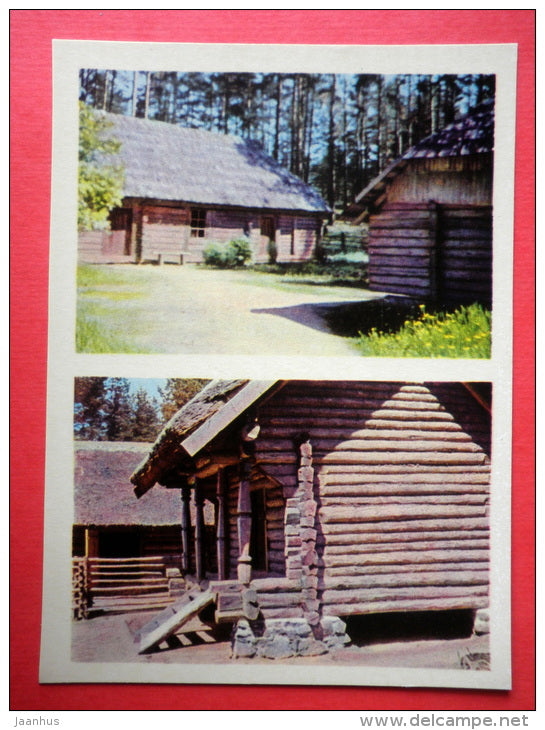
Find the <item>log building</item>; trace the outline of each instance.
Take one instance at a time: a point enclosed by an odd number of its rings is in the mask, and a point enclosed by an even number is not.
[[[488,513],[490,466],[490,390],[484,384],[275,381],[216,381],[209,384],[168,423],[147,457],[130,478],[144,507],[157,483],[181,495],[182,574],[194,574],[199,581],[207,580],[209,602],[214,602],[216,621],[238,621],[234,653],[251,655],[257,651],[272,656],[318,652],[347,641],[342,618],[355,615],[424,611],[434,612],[459,609],[475,612],[488,606]],[[207,573],[201,507],[205,499],[215,504],[215,549],[217,572]],[[266,632],[257,640],[245,619],[263,621]],[[292,630],[305,639],[299,652],[289,637]],[[195,529],[191,536],[190,498],[196,504]],[[163,638],[156,624],[147,649]]]
[[[171,490],[155,490],[146,504],[135,500],[128,477],[149,451],[150,443],[75,441],[74,446],[74,519],[72,531],[72,548],[74,579],[74,612],[77,618],[107,613],[161,609],[176,599],[179,586],[175,579],[180,577],[181,543],[179,499]],[[215,537],[213,505],[206,503],[203,512],[205,546],[213,546]],[[214,563],[206,563],[207,570],[217,570]],[[195,523],[195,506],[191,504],[190,509]],[[207,554],[212,557],[213,549],[207,549]]]
[[[110,231],[87,231],[79,233],[79,259],[88,262],[201,262],[206,244],[246,238],[252,247],[255,262],[268,262],[270,245],[275,244],[278,262],[297,262],[311,258],[321,234],[323,222],[330,210],[316,191],[265,154],[257,144],[232,136],[145,119],[101,113],[111,124],[108,134],[122,144],[118,155],[108,158],[108,164],[121,164],[124,170],[123,205],[110,213]]]
[[[473,112],[423,140],[392,163],[359,194],[347,213],[358,221],[369,220],[369,288],[449,304],[470,303],[477,301],[490,306],[492,295],[492,197],[494,130],[494,102],[489,101],[476,108]]]

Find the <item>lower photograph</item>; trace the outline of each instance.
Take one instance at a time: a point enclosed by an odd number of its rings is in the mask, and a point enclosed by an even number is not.
[[[74,420],[74,519],[72,529],[72,607],[71,660],[75,663],[122,663],[246,667],[246,683],[262,665],[286,672],[290,666],[305,684],[303,669],[357,667],[446,670],[448,677],[476,672],[482,677],[492,669],[490,644],[489,515],[491,460],[491,384],[478,382],[281,381],[105,378],[84,377],[75,379]]]

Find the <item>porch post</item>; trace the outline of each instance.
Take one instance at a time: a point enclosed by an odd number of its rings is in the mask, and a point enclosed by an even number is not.
[[[237,576],[239,581],[244,584],[249,584],[251,579],[251,561],[250,548],[251,526],[252,517],[251,512],[250,483],[250,478],[251,464],[248,459],[243,458],[241,462],[239,488],[237,508],[238,546],[239,550],[237,572]]]
[[[182,570],[183,574],[188,574],[190,571],[190,527],[191,523],[190,516],[190,487],[186,480],[184,485],[181,488],[181,499],[182,503],[181,520],[182,561]]]
[[[227,578],[226,559],[225,530],[225,504],[224,481],[224,476],[223,469],[220,468],[217,473],[216,491],[217,505],[217,531],[216,535],[217,549],[218,580],[224,580]]]
[[[198,480],[195,480],[195,504],[196,510],[195,533],[195,561],[196,577],[198,581],[204,579],[204,523],[203,508],[204,500]]]

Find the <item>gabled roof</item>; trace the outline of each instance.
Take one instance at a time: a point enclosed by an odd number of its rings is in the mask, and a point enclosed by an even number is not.
[[[410,160],[423,158],[428,159],[443,157],[454,157],[492,153],[494,146],[494,100],[487,100],[459,120],[450,124],[437,132],[425,138],[411,148],[402,156],[393,162],[386,168],[360,192],[349,209],[349,213],[363,210],[375,201],[388,185],[407,165]]]
[[[98,442],[75,441],[74,446],[74,524],[89,526],[110,526],[143,525],[152,526],[171,525],[179,523],[180,499],[178,490],[154,490],[143,503],[135,499],[129,476],[150,449],[150,443]]]
[[[157,439],[145,461],[141,463],[131,476],[131,480],[135,486],[135,493],[138,498],[148,491],[154,484],[167,476],[175,463],[190,465],[192,459],[241,414],[270,389],[278,381],[217,380],[211,382],[191,400],[180,409],[167,424]]]
[[[320,213],[330,212],[327,204],[313,188],[278,164],[275,160],[265,154],[257,144],[234,136],[216,133],[200,129],[185,128],[169,123],[100,112],[112,125],[109,135],[122,143],[115,162],[121,162],[125,170],[124,196],[179,201],[197,204]]]

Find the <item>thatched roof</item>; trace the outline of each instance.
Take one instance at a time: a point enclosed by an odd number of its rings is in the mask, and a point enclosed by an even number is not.
[[[131,476],[131,480],[135,486],[135,493],[139,497],[146,492],[157,482],[163,483],[174,468],[192,468],[192,458],[197,454],[213,439],[258,398],[270,389],[275,381],[217,380],[211,382],[171,418],[157,439],[145,461],[141,463]]]
[[[150,449],[150,443],[98,442],[76,442],[74,450],[74,524],[89,526],[138,525],[158,526],[179,524],[180,518],[180,496],[178,490],[155,490],[142,501],[135,500],[129,476]]]
[[[258,145],[234,136],[210,132],[200,129],[184,128],[173,124],[100,112],[112,125],[109,135],[122,143],[117,161],[123,164],[125,172],[124,196],[129,197],[182,201],[187,203],[320,213],[330,212],[328,206],[315,190],[264,153]]]
[[[404,155],[393,162],[365,188],[357,196],[354,204],[346,211],[349,215],[363,210],[375,201],[394,178],[406,167],[410,160],[423,158],[428,159],[444,157],[457,157],[471,155],[488,154],[492,152],[494,147],[494,103],[492,99],[481,104],[465,116],[422,140],[416,145],[409,149]]]

